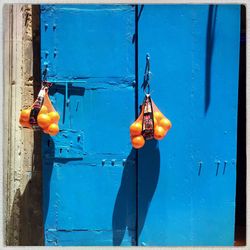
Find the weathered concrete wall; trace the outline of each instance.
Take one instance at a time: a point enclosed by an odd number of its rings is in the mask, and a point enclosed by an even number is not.
[[[5,170],[6,206],[5,210],[6,218],[6,245],[43,245],[43,240],[42,218],[41,207],[42,196],[41,187],[41,157],[40,132],[34,132],[28,129],[23,129],[18,122],[20,109],[29,107],[33,102],[40,84],[39,81],[39,64],[40,60],[39,55],[39,7],[35,6],[18,4],[5,6],[5,15],[8,15],[4,37],[5,50],[5,81],[6,113],[9,118],[5,122],[6,135],[5,140],[8,144],[8,148],[6,149]]]

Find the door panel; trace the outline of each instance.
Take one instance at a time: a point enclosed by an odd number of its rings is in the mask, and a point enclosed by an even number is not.
[[[42,56],[47,58],[45,62],[49,64],[50,75],[57,79],[63,78],[68,79],[72,78],[84,80],[90,78],[96,83],[101,83],[104,81],[98,78],[107,77],[110,82],[117,82],[116,78],[129,77],[134,77],[134,60],[131,56],[134,50],[133,48],[132,39],[134,32],[134,8],[126,5],[46,5],[42,5],[42,22],[41,31],[47,35],[43,37],[44,43],[53,45],[42,48]]]
[[[237,114],[237,107],[240,11],[240,6],[226,5],[211,6],[205,5],[185,5],[151,6],[145,5],[139,20],[139,48],[140,82],[142,82],[146,53],[150,53],[152,77],[151,85],[152,97],[158,107],[172,122],[173,126],[164,140],[146,145],[145,149],[139,150],[139,173],[138,177],[139,189],[139,245],[176,245],[180,246],[197,245],[233,245],[234,239],[235,181]],[[155,161],[149,164],[147,158],[149,154],[155,155]],[[147,187],[151,182],[152,187],[149,196]],[[141,94],[139,102],[144,98]]]
[[[132,41],[134,30],[134,8],[129,6],[62,5],[43,5],[41,14],[42,50],[42,71],[47,65],[48,71],[48,81],[54,82],[49,92],[53,104],[60,114],[60,134],[55,137],[43,136],[43,146],[44,204],[45,234],[45,245],[100,245],[113,245],[113,242],[119,241],[120,235],[124,236],[122,245],[131,245],[134,240],[135,230],[135,223],[130,224],[129,236],[119,224],[119,217],[122,212],[123,200],[117,200],[117,194],[119,190],[123,172],[131,148],[128,128],[134,117],[134,86],[133,82],[135,78],[134,65],[134,45]],[[135,199],[133,195],[135,191],[135,167],[131,173],[132,177],[128,180],[130,184],[130,188],[126,190],[124,195],[130,195],[130,204],[135,208]],[[135,213],[132,209],[129,215],[123,214],[135,222]]]
[[[239,38],[240,7],[236,5],[144,5],[138,20],[138,59],[135,50],[135,7],[126,5],[41,5],[41,41],[42,73],[47,66],[48,73],[47,77],[53,84],[50,90],[50,96],[53,104],[60,114],[60,134],[55,137],[43,135],[43,152],[44,221],[45,245],[79,246],[96,245],[135,245],[158,246],[233,245],[234,235],[236,144]],[[173,126],[163,141],[148,141],[143,148],[138,151],[138,157],[130,142],[129,127],[134,120],[135,103],[143,101],[143,91],[139,89],[139,100],[135,100],[136,95],[134,87],[135,74],[139,74],[139,86],[143,80],[146,53],[150,53],[152,77],[151,85],[152,97],[158,107],[172,122]],[[135,64],[138,60],[139,71],[135,73]]]

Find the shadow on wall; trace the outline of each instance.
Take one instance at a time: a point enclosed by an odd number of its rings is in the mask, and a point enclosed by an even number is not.
[[[55,149],[53,139],[48,135],[44,135],[40,132],[35,132],[34,135],[35,144],[33,154],[33,168],[31,173],[31,177],[26,186],[22,195],[19,189],[17,191],[14,198],[9,225],[17,226],[20,228],[11,230],[12,234],[9,236],[11,245],[30,246],[40,246],[44,245],[44,224],[46,221],[50,196],[50,180],[53,168],[54,160],[54,155]],[[41,150],[41,145],[36,145],[43,143],[44,147],[43,159],[41,158],[41,154],[36,151]],[[43,160],[43,171],[36,169],[41,167]],[[48,185],[42,185],[42,181]]]
[[[132,241],[131,244],[136,246],[136,234],[135,230],[136,226],[136,171],[136,150],[132,149],[128,157],[127,157],[123,172],[120,187],[116,199],[114,208],[112,221],[113,241],[113,246],[119,246],[122,242],[127,228]]]
[[[160,154],[158,141],[154,140],[146,141],[146,143],[142,149],[138,150],[138,179],[136,176],[136,150],[132,149],[126,161],[124,168],[120,187],[117,195],[113,213],[112,229],[113,231],[113,245],[117,246],[121,245],[126,231],[126,228],[131,238],[131,243],[133,246],[137,245],[137,241],[142,231],[150,204],[157,186],[160,168]],[[138,181],[138,196],[136,193],[136,181]]]
[[[50,193],[50,183],[55,157],[55,147],[54,142],[51,136],[45,134],[44,133],[42,142],[43,144],[43,154],[42,152],[43,158],[43,177],[42,175],[43,183],[43,221],[45,227],[49,207]],[[44,237],[46,241],[46,235]]]
[[[48,229],[54,228],[58,229],[58,220],[57,216],[60,211],[58,207],[58,203],[57,190],[55,194],[55,184],[58,180],[55,174],[56,169],[56,165],[59,166],[59,165],[64,166],[69,162],[78,161],[83,159],[81,158],[62,158],[58,157],[55,153],[55,143],[53,137],[47,134],[43,134],[42,142],[43,148],[42,157],[43,155],[43,177],[42,175],[43,183],[43,212],[44,234],[44,243],[47,247],[48,244],[56,246],[60,245],[56,238],[49,237]],[[51,185],[51,179],[54,180]],[[53,195],[53,197],[50,196]]]
[[[147,142],[143,148],[139,151],[138,156],[138,184],[138,188],[139,192],[138,197],[138,207],[139,205],[138,211],[139,215],[138,216],[138,237],[139,237],[143,229],[149,207],[157,186],[160,172],[160,155],[159,142],[154,139]]]
[[[206,41],[206,52],[205,59],[206,57],[205,66],[205,113],[207,113],[210,104],[211,98],[211,71],[212,61],[214,42],[214,38],[216,23],[217,9],[218,5],[209,5],[208,14],[207,28]]]
[[[39,246],[43,245],[43,226],[41,205],[42,201],[41,198],[42,194],[41,185],[42,187],[41,178],[41,155],[37,153],[37,150],[42,148],[36,143],[40,142],[41,132],[35,132],[34,135],[35,144],[33,152],[33,160],[32,168],[31,172],[25,172],[31,175],[29,180],[22,194],[21,195],[20,188],[16,191],[13,202],[10,219],[7,225],[9,227],[14,227],[8,231],[12,232],[8,235],[9,239],[9,245],[32,246]]]

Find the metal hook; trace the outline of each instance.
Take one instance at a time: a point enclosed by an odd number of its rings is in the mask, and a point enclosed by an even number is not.
[[[52,83],[47,81],[48,67],[48,65],[46,64],[44,69],[42,73],[43,77],[42,84],[41,82],[42,88],[44,88],[46,92],[50,86],[51,88],[52,84]]]
[[[146,55],[146,63],[144,75],[144,79],[143,83],[141,87],[144,89],[144,93],[147,95],[151,94],[150,93],[150,79],[151,75],[150,68],[150,57],[148,53]],[[147,91],[146,93],[146,89],[147,87]]]
[[[49,65],[45,65],[45,67],[42,73],[43,77],[43,81],[44,83],[47,79],[48,67],[48,66]]]

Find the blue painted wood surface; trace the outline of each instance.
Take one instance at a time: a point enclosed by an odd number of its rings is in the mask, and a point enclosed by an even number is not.
[[[50,95],[53,103],[60,114],[60,134],[55,137],[43,136],[43,168],[45,245],[147,245],[151,246],[190,245],[233,245],[234,233],[237,103],[239,46],[239,25],[240,7],[235,5],[167,5],[163,6],[145,5],[140,13],[138,24],[138,55],[139,71],[135,72],[136,57],[134,36],[136,23],[135,16],[135,7],[126,5],[41,5],[41,43],[42,71],[47,64],[48,70],[48,79],[54,82]],[[136,152],[131,147],[128,128],[135,118],[136,101],[143,102],[143,93],[139,88],[139,101],[135,99],[135,90],[133,82],[137,72],[139,76],[139,86],[142,82],[146,52],[151,55],[152,85],[152,97],[158,107],[173,122],[173,127],[163,141],[150,141],[139,151],[138,166],[136,164]],[[136,194],[136,181],[139,189]]]
[[[142,82],[146,53],[150,53],[151,61],[152,81],[151,85],[152,97],[158,107],[172,122],[173,126],[166,138],[158,143],[147,144],[144,149],[139,151],[139,230],[143,231],[139,234],[139,245],[175,245],[179,246],[198,245],[234,245],[234,224],[235,202],[237,111],[238,75],[239,48],[240,7],[231,5],[208,6],[204,5],[173,5],[171,6],[144,6],[139,22],[139,48],[140,82]],[[150,159],[153,164],[146,164]],[[153,187],[148,187],[151,182]]]
[[[49,92],[53,103],[60,114],[60,134],[55,137],[43,136],[43,145],[44,201],[45,241],[46,245],[106,245],[121,244],[121,238],[123,245],[131,245],[135,239],[135,212],[131,211],[130,236],[125,231],[126,225],[120,225],[122,215],[127,224],[127,207],[135,208],[135,169],[130,167],[130,179],[125,191],[120,190],[120,196],[117,198],[124,167],[131,148],[128,128],[134,119],[135,103],[133,82],[135,78],[134,66],[135,62],[134,46],[132,42],[134,31],[134,7],[130,6],[56,5],[43,5],[41,11],[41,38],[42,72],[47,64],[48,70],[48,80],[55,83]],[[127,205],[123,202],[127,197]]]

